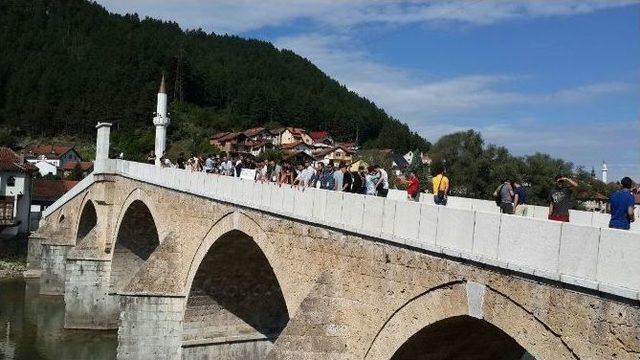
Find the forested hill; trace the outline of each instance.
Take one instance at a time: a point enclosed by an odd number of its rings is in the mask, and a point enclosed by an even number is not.
[[[96,121],[114,122],[115,143],[134,152],[152,145],[152,114],[155,109],[155,96],[162,70],[166,72],[172,115],[171,140],[175,143],[190,141],[194,147],[216,131],[236,130],[267,124],[296,125],[312,130],[328,129],[340,140],[356,140],[365,146],[403,150],[428,147],[427,142],[402,123],[392,118],[370,101],[357,95],[327,76],[309,61],[288,50],[279,50],[268,42],[205,33],[200,30],[182,31],[177,24],[147,18],[142,20],[136,15],[112,15],[99,5],[81,0],[0,0],[0,125],[4,133],[17,137],[23,136],[42,137],[64,134],[93,139]],[[176,74],[181,74],[182,90],[175,86]]]

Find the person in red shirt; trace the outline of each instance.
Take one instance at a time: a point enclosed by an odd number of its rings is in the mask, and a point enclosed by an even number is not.
[[[411,172],[406,180],[403,180],[403,181],[407,187],[407,194],[408,200],[413,201],[419,201],[420,185],[419,179],[415,173]]]

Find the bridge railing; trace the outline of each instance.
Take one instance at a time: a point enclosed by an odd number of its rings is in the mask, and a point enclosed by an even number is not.
[[[500,208],[496,206],[495,201],[449,196],[447,206],[449,207],[495,213],[500,213]],[[570,222],[574,224],[608,228],[608,224],[610,219],[610,214],[595,212],[575,210],[570,210]],[[528,205],[528,209],[527,216],[540,219],[547,219],[548,213],[548,207]],[[406,200],[406,191],[397,190],[391,189],[388,197],[397,200]],[[421,194],[420,202],[434,205],[434,202],[432,194]],[[640,232],[640,221],[631,224],[631,231]],[[640,213],[640,205],[636,209],[636,214]]]
[[[632,299],[640,299],[640,234],[626,231],[502,214],[477,210],[437,206],[428,204],[308,188],[302,189],[229,177],[111,159],[108,171],[125,177],[170,189],[355,233],[436,253],[497,267]]]

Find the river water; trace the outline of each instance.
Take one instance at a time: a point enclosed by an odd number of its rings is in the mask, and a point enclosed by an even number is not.
[[[63,328],[64,322],[64,302],[62,296],[47,296],[39,295],[38,280],[11,279],[13,280],[0,280],[0,359],[32,360],[85,359],[115,359],[116,355],[117,339],[116,331],[67,330]]]

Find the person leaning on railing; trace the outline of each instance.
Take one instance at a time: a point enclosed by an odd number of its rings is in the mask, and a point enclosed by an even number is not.
[[[556,189],[551,192],[549,202],[549,212],[548,219],[558,221],[569,222],[569,210],[571,206],[571,197],[573,193],[573,189],[577,186],[577,183],[571,179],[558,174],[555,178]]]

